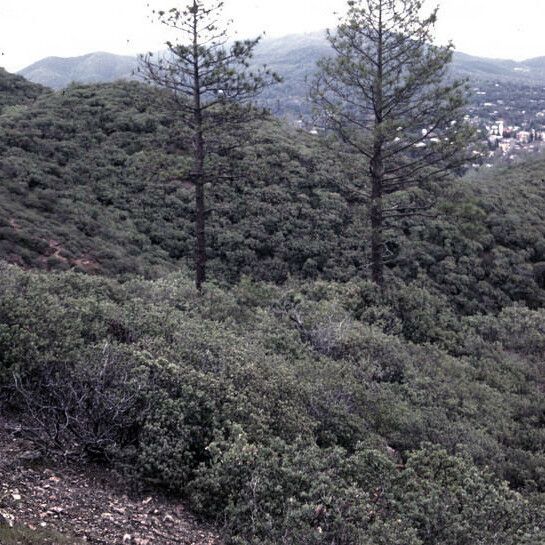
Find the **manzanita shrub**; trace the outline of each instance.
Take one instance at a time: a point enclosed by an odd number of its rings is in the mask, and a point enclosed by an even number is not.
[[[422,286],[399,284],[383,294],[367,282],[334,283],[322,281],[274,286],[245,279],[229,290],[212,285],[199,295],[184,272],[153,281],[137,279],[121,281],[67,272],[37,273],[0,265],[0,387],[2,407],[20,421],[23,432],[43,450],[79,460],[95,460],[117,467],[136,483],[155,486],[187,500],[195,512],[222,525],[230,544],[346,545],[355,543],[392,545],[541,544],[544,539],[543,494],[545,490],[542,376],[543,311],[515,306],[497,315],[461,317]]]

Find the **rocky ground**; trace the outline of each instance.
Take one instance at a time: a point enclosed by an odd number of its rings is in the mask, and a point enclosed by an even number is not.
[[[88,467],[82,468],[56,463],[47,463],[37,457],[31,445],[17,436],[17,428],[0,417],[0,545],[196,545],[220,545],[219,536],[210,528],[198,523],[181,504],[156,495],[136,495],[130,492],[114,474],[99,468]]]

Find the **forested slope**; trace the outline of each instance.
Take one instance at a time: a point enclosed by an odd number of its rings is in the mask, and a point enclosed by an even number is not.
[[[424,188],[438,202],[427,217],[407,219],[387,232],[388,268],[384,292],[367,280],[367,209],[359,191],[366,182],[366,167],[327,140],[292,129],[271,118],[249,129],[229,156],[213,157],[223,175],[208,187],[210,280],[202,294],[196,292],[190,279],[193,247],[193,187],[188,180],[189,158],[186,135],[165,95],[135,82],[73,87],[57,93],[15,92],[0,117],[0,403],[43,452],[110,465],[141,487],[156,487],[188,502],[196,514],[220,524],[226,542],[239,545],[275,544],[454,545],[468,544],[540,545],[544,542],[545,444],[544,355],[545,162],[539,161]]]
[[[544,382],[543,355],[545,348],[544,312],[510,306],[499,315],[462,318],[448,310],[448,301],[411,284],[382,295],[370,282],[309,282],[281,287],[245,281],[226,291],[209,285],[203,295],[197,294],[188,275],[177,273],[155,281],[134,280],[126,282],[72,273],[34,273],[3,265],[0,272],[0,384],[28,436],[49,449],[113,465],[143,486],[156,485],[188,501],[194,511],[221,524],[228,543],[265,544],[396,543],[400,545],[457,545],[474,542],[540,545],[545,537],[543,502],[545,487]]]
[[[33,83],[20,76],[6,72],[3,68],[0,68],[0,113],[8,106],[28,104],[36,100],[39,96],[48,92],[47,88],[41,85]]]
[[[6,260],[28,268],[54,270],[73,269],[102,274],[136,273],[153,276],[191,262],[193,250],[193,187],[188,180],[189,158],[184,127],[179,125],[163,94],[135,82],[92,86],[74,86],[62,92],[45,94],[30,104],[19,95],[12,99],[23,103],[0,117],[0,255]],[[219,157],[225,175],[209,186],[209,268],[215,280],[233,282],[245,274],[259,280],[282,282],[291,277],[342,281],[367,275],[367,224],[365,203],[356,189],[366,184],[366,169],[356,158],[337,151],[332,143],[286,126],[273,118],[249,129],[250,136],[229,158]],[[545,162],[538,162],[457,180],[427,190],[437,198],[435,217],[408,221],[389,232],[387,244],[393,281],[422,279],[437,291],[447,294],[465,312],[499,307],[515,299],[537,306],[543,303],[541,264],[545,260],[543,211]]]

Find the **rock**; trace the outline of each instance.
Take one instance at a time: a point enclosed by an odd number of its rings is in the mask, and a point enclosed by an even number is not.
[[[0,514],[0,528],[8,528],[11,526],[7,518],[1,513]]]
[[[125,534],[123,537],[123,543],[131,543],[132,539],[132,536],[129,534]]]
[[[26,462],[35,462],[39,461],[43,459],[43,457],[40,451],[33,451],[29,450],[22,453],[19,457],[20,460]]]

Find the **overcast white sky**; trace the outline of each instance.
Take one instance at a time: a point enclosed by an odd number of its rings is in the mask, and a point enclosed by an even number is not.
[[[46,56],[74,56],[97,51],[105,51],[120,54],[133,54],[144,51],[161,49],[165,39],[161,26],[149,22],[150,3],[152,7],[170,7],[186,3],[182,0],[0,0],[0,49],[4,54],[0,61],[9,71],[16,71]],[[426,0],[430,6],[440,4],[439,22],[437,28],[438,41],[444,43],[452,38],[458,50],[482,56],[520,59],[545,55],[545,0]],[[265,30],[270,37],[337,26],[334,11],[345,12],[346,0],[225,0],[225,11],[234,18],[240,37],[252,37]]]

